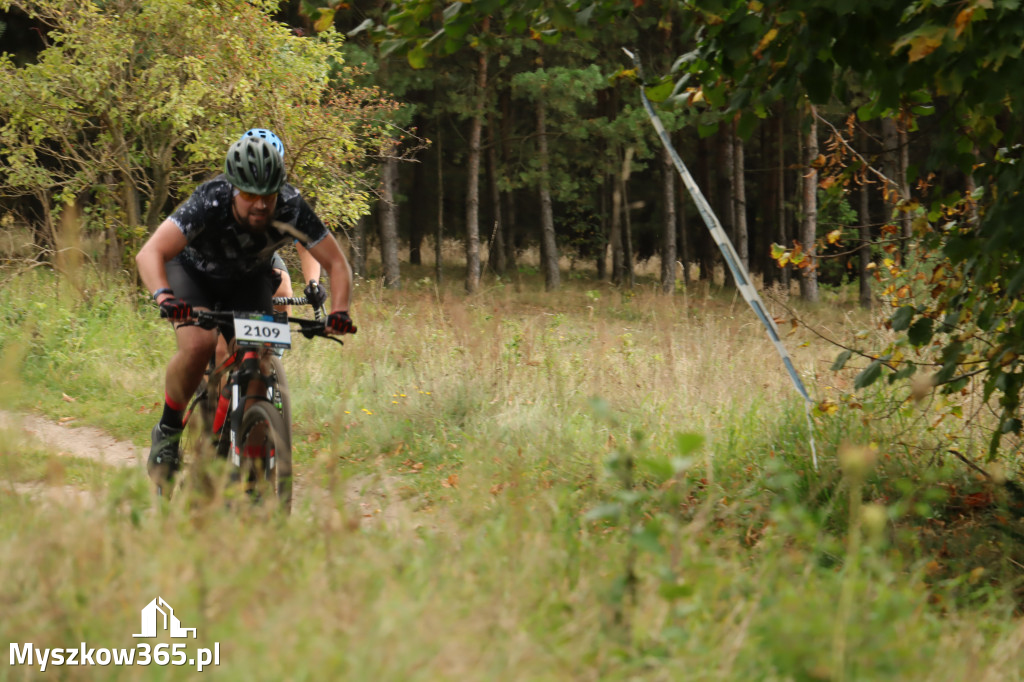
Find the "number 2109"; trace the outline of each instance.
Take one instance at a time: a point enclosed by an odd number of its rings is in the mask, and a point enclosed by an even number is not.
[[[247,324],[243,324],[243,332],[246,337],[279,338],[281,334],[281,330],[276,327],[265,327],[257,325]]]

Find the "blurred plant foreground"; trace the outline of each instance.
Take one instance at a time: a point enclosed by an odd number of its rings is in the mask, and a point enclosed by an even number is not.
[[[1022,523],[1014,466],[986,464],[987,428],[981,397],[970,391],[916,403],[908,390],[876,385],[854,393],[855,367],[832,371],[835,348],[814,333],[881,344],[892,334],[845,289],[825,290],[825,306],[791,301],[781,288],[765,293],[777,318],[799,315],[806,325],[783,325],[797,367],[818,402],[810,418],[754,316],[730,290],[699,283],[668,298],[644,272],[632,291],[574,281],[554,295],[528,266],[514,279],[488,277],[476,296],[432,280],[433,266],[423,266],[403,292],[360,279],[353,316],[361,330],[342,347],[298,341],[284,357],[293,396],[297,489],[294,513],[286,520],[207,498],[185,487],[170,503],[154,503],[142,463],[149,429],[159,413],[163,369],[174,342],[152,303],[128,279],[84,264],[54,274],[49,267],[5,271],[0,300],[0,404],[7,418],[0,434],[0,629],[8,642],[45,647],[134,647],[141,608],[160,595],[185,626],[198,628],[198,647],[220,644],[220,664],[201,673],[212,678],[429,680],[512,679],[1019,680],[1022,676]],[[69,433],[86,424],[139,447],[135,465],[113,466],[78,449],[71,453],[19,427],[18,414],[45,418]],[[66,679],[131,679],[198,672],[153,665],[47,668]],[[0,679],[29,679],[39,667],[5,665]]]

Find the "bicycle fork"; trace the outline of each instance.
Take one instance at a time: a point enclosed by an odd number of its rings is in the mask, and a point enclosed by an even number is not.
[[[233,372],[229,384],[230,388],[229,405],[229,451],[232,465],[237,468],[241,467],[243,458],[254,456],[250,453],[245,453],[239,440],[245,411],[248,400],[265,400],[281,411],[283,403],[276,373],[263,374],[260,367],[260,352],[256,350],[246,350],[243,355],[240,369]],[[265,387],[265,395],[248,395],[248,389],[252,381],[260,381]],[[268,470],[274,470],[275,458],[272,453],[267,464]],[[244,396],[242,390],[243,386],[247,389]]]

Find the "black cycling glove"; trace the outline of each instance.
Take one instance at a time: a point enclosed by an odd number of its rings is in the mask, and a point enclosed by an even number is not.
[[[309,304],[315,308],[319,308],[323,306],[327,299],[327,290],[316,280],[310,280],[303,292]]]
[[[337,334],[355,334],[358,330],[353,324],[351,319],[347,311],[334,311],[328,316],[326,322],[326,329],[331,332]]]
[[[189,319],[193,316],[193,311],[191,305],[185,301],[171,296],[159,303],[162,318],[166,318],[176,322],[180,322]]]

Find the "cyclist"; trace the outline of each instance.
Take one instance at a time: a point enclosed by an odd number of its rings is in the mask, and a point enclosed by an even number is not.
[[[299,258],[305,284],[304,295],[313,307],[318,308],[324,304],[327,295],[325,290],[319,282],[321,271],[320,265],[296,239],[295,244]],[[272,259],[272,268],[280,282],[274,294],[275,299],[280,297],[285,298],[293,296],[290,274],[282,257],[276,251]],[[283,143],[277,135],[268,129],[262,128],[252,128],[244,133],[241,139],[248,137],[257,137],[267,140],[279,153],[283,160],[285,156],[285,151]],[[287,306],[280,306],[277,310],[287,310]]]
[[[193,308],[272,311],[272,295],[276,287],[271,262],[276,249],[294,240],[299,240],[326,271],[331,281],[330,312],[325,323],[329,332],[340,334],[355,332],[350,316],[351,269],[336,240],[293,186],[286,183],[282,156],[268,140],[258,136],[244,136],[228,148],[223,174],[199,186],[155,231],[136,256],[137,265],[143,284],[150,290],[162,313],[174,323],[177,348],[166,369],[164,412],[150,434],[152,442],[147,469],[159,488],[180,469],[179,442],[182,431],[182,413],[201,380],[216,343],[216,332],[178,324],[192,317]]]

